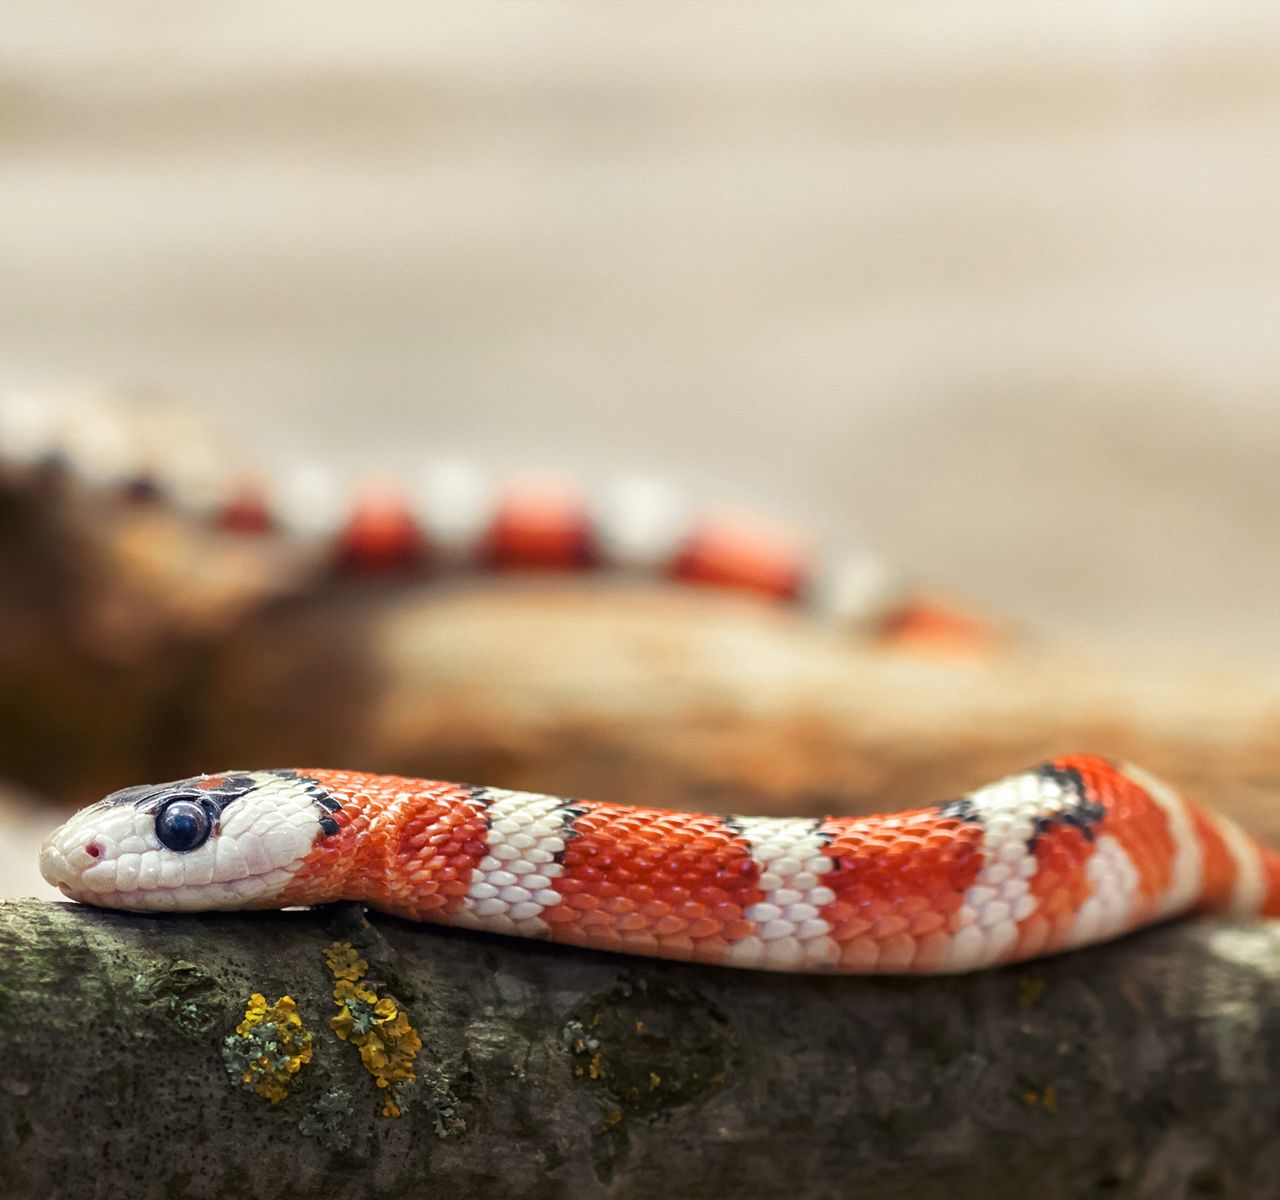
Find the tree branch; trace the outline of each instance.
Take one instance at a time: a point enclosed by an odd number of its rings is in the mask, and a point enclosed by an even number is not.
[[[648,961],[412,925],[345,907],[303,913],[148,917],[28,901],[0,903],[0,1189],[9,1197],[180,1197],[508,1198],[573,1197],[831,1197],[1017,1197],[1274,1195],[1280,1167],[1280,1005],[1280,927],[1182,923],[1051,961],[964,977],[897,980],[771,975]],[[377,1087],[407,1057],[417,1081]],[[288,1027],[285,995],[301,1022]],[[403,1113],[382,1115],[390,1098]]]

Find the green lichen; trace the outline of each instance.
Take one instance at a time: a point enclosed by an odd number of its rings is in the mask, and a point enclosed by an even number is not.
[[[155,1007],[183,1033],[194,1038],[208,1032],[217,1021],[217,1009],[213,1001],[216,988],[216,981],[197,964],[180,959],[134,974],[132,991],[139,1003]]]
[[[325,1093],[312,1105],[298,1122],[298,1129],[305,1136],[319,1138],[330,1148],[345,1149],[350,1145],[350,1135],[346,1126],[346,1119],[354,1112],[350,1093],[342,1087],[334,1087]]]
[[[303,1025],[295,1003],[291,997],[285,995],[270,1005],[262,994],[254,993],[234,1034],[225,1039],[222,1054],[230,1077],[274,1105],[286,1098],[292,1078],[312,1056],[312,1035]]]

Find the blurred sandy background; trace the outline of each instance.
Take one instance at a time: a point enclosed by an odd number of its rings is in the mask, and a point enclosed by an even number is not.
[[[870,541],[909,569],[1064,633],[1277,657],[1279,384],[1280,10],[1260,4],[758,4],[717,2],[217,3],[145,3],[10,5],[0,48],[0,354],[7,385],[97,381],[171,387],[217,410],[270,453],[329,456],[353,471],[451,451],[494,462],[642,468]]]

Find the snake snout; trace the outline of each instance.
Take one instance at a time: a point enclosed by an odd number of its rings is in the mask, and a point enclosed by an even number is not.
[[[70,882],[69,863],[54,837],[49,837],[41,847],[39,863],[41,873],[46,882],[53,886],[63,887]]]
[[[83,874],[107,853],[107,845],[95,832],[71,829],[69,823],[52,832],[42,845],[40,853],[40,872],[48,883],[64,890],[75,887]]]

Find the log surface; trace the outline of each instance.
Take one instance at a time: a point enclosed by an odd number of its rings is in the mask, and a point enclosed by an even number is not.
[[[422,927],[344,907],[307,912],[151,918],[27,900],[0,903],[0,1188],[12,1197],[269,1200],[279,1197],[513,1198],[590,1197],[831,1197],[1121,1197],[1280,1196],[1280,926],[1183,922],[1045,962],[954,978],[886,979],[787,976],[674,964]],[[424,1043],[401,1118],[381,1116],[385,1095],[328,1021],[336,1011],[324,948],[349,940],[369,962],[368,978],[401,1006]],[[230,1076],[224,1050],[253,993],[294,998],[315,1051],[274,1106]]]

